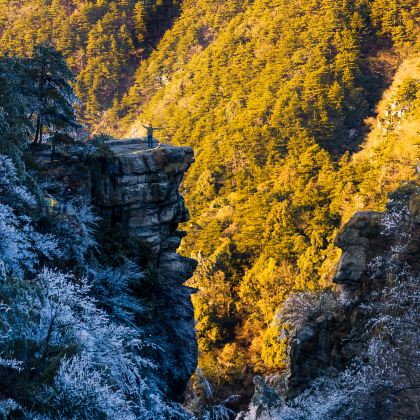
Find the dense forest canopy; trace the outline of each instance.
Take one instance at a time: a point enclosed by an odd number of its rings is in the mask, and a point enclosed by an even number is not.
[[[138,133],[138,121],[150,119],[165,127],[166,141],[195,146],[197,160],[183,186],[192,218],[182,250],[196,256],[202,263],[191,283],[201,290],[195,298],[198,335],[202,352],[202,365],[217,378],[240,375],[244,365],[251,364],[254,370],[265,371],[282,367],[286,343],[279,339],[274,315],[290,292],[305,289],[314,290],[328,286],[338,257],[333,240],[340,225],[357,208],[382,208],[388,194],[402,182],[414,179],[414,164],[417,158],[415,132],[392,120],[388,108],[406,112],[403,120],[418,120],[418,60],[406,62],[407,70],[400,72],[386,100],[376,109],[377,104],[400,62],[418,52],[418,6],[416,2],[340,1],[308,1],[219,2],[213,5],[184,2],[181,16],[160,42],[157,50],[138,69],[133,86],[121,105],[130,136]],[[380,143],[373,151],[356,153],[371,130],[367,144]]]
[[[250,365],[253,371],[268,372],[283,367],[286,341],[280,337],[275,315],[290,292],[328,287],[339,253],[333,242],[338,228],[355,209],[382,208],[389,193],[403,183],[415,180],[420,109],[419,30],[419,8],[417,0],[255,0],[113,1],[104,0],[90,1],[55,0],[15,1],[0,0],[0,51],[26,56],[36,43],[50,41],[64,54],[70,67],[76,72],[75,90],[81,101],[79,118],[94,129],[130,136],[144,135],[140,124],[149,121],[164,127],[162,141],[194,146],[197,159],[183,186],[191,218],[182,252],[195,256],[201,264],[190,284],[201,289],[194,299],[203,372],[218,383],[240,377]]]
[[[82,103],[82,119],[88,123],[97,123],[101,114],[119,100],[132,81],[134,71],[142,60],[148,56],[167,28],[178,14],[180,5],[178,1],[139,1],[131,0],[117,1],[55,0],[17,1],[1,0],[0,5],[0,47],[2,51],[14,54],[25,55],[32,50],[35,45],[44,42],[50,42],[65,56],[70,67],[77,75],[75,89]]]

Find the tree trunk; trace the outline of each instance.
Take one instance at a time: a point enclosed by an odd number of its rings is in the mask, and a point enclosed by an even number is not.
[[[38,140],[40,129],[40,116],[38,116],[37,119],[36,130],[35,137],[33,143],[34,144],[38,144]]]
[[[42,123],[42,119],[40,119],[40,123],[39,136],[39,144],[42,144],[43,127]]]

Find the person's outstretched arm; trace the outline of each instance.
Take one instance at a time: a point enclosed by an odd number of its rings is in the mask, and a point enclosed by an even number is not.
[[[148,127],[143,125],[142,123],[142,126],[146,129],[148,129]]]

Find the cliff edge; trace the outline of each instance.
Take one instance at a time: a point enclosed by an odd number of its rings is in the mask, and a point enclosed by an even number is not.
[[[32,151],[32,156],[38,167],[48,176],[65,184],[70,194],[88,197],[100,219],[97,237],[99,252],[103,256],[121,253],[140,262],[145,272],[146,279],[139,284],[135,291],[137,297],[148,308],[145,317],[138,317],[137,321],[142,327],[151,346],[145,351],[157,366],[156,377],[169,399],[181,401],[187,383],[197,366],[197,345],[194,326],[194,313],[190,295],[196,290],[183,285],[185,281],[191,277],[196,267],[196,261],[177,254],[177,249],[185,233],[177,229],[179,224],[188,220],[189,215],[179,188],[185,173],[194,161],[193,148],[164,145],[151,149],[146,147],[147,141],[142,139],[104,141],[93,152],[71,153],[58,152],[51,159],[51,150],[40,146]]]

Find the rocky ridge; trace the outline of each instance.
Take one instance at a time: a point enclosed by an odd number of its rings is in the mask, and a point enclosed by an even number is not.
[[[358,339],[356,331],[363,329],[367,322],[361,304],[366,296],[373,291],[380,290],[387,286],[386,273],[374,279],[368,273],[369,263],[393,247],[404,246],[405,252],[399,254],[399,258],[408,264],[415,272],[419,273],[420,253],[420,195],[415,193],[411,197],[409,203],[409,217],[402,234],[395,235],[391,233],[386,236],[382,232],[387,229],[387,213],[374,212],[368,211],[355,213],[338,234],[335,243],[343,252],[333,282],[341,286],[340,294],[342,301],[352,303],[343,307],[338,307],[335,312],[325,314],[304,326],[291,341],[290,350],[290,374],[287,380],[287,395],[290,399],[307,387],[310,381],[327,372],[340,371],[361,353],[362,342]],[[401,237],[410,238],[409,245],[400,243]]]

